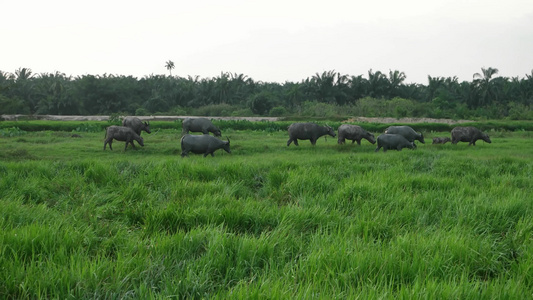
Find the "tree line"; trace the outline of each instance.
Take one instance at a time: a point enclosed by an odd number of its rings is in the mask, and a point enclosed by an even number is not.
[[[282,116],[325,117],[349,115],[375,117],[385,116],[400,117],[468,118],[523,119],[533,119],[533,71],[521,78],[517,77],[510,78],[497,76],[498,68],[482,68],[480,73],[473,74],[473,80],[460,82],[457,77],[428,77],[428,84],[405,83],[406,74],[397,70],[385,72],[369,70],[366,75],[350,76],[334,71],[319,73],[298,82],[288,82],[281,83],[256,81],[243,74],[223,72],[218,76],[210,78],[195,76],[150,75],[142,78],[112,74],[96,75],[68,76],[61,72],[34,74],[29,68],[20,68],[13,73],[0,71],[0,114],[108,115],[113,114],[138,115],[175,115]],[[168,61],[166,67],[170,72],[173,67]]]

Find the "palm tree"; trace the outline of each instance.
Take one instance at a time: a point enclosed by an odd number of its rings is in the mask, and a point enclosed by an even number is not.
[[[489,67],[488,69],[482,68],[482,74],[476,72],[473,76],[473,81],[474,85],[480,93],[480,97],[478,103],[479,105],[483,105],[490,104],[493,100],[497,100],[497,92],[498,94],[497,88],[492,77],[498,73],[498,69]]]
[[[368,72],[368,79],[369,87],[368,96],[376,98],[379,97],[383,97],[387,96],[386,91],[389,87],[390,83],[388,79],[385,74],[384,75],[381,71],[377,71],[374,73],[371,68]]]
[[[357,76],[351,76],[348,80],[348,84],[350,93],[351,101],[355,101],[364,97],[367,96],[368,92],[368,86],[369,84],[367,79],[363,78],[363,75],[359,75]]]
[[[169,60],[166,63],[165,68],[170,71],[170,76],[172,76],[172,69],[176,68],[175,67],[175,65],[173,61]]]
[[[389,79],[388,77],[389,83],[389,97],[393,97],[398,96],[397,93],[398,88],[401,86],[406,78],[406,76],[404,72],[399,72],[401,71],[395,70],[396,71],[389,70]]]
[[[342,75],[339,73],[332,70],[330,71],[325,71],[321,74],[317,73],[311,78],[312,82],[314,85],[314,92],[317,100],[321,102],[330,102],[334,101],[338,104],[345,104],[347,96],[345,92],[348,87],[348,75]]]
[[[446,78],[440,77],[432,77],[428,74],[428,85],[425,87],[426,91],[427,98],[425,99],[427,102],[431,102],[436,96],[439,89],[440,88],[444,85],[445,79]]]
[[[19,68],[19,69],[15,71],[16,79],[17,81],[22,80],[27,80],[32,78],[33,76],[31,69],[27,68]]]

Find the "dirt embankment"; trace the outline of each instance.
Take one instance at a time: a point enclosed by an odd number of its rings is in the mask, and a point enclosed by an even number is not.
[[[354,117],[346,120],[343,122],[362,123],[401,123],[405,124],[418,123],[436,123],[455,124],[469,122],[474,122],[470,120],[435,119],[431,118],[381,118],[359,117]],[[0,119],[12,121],[33,119],[38,120],[74,121],[105,121],[109,120],[109,116],[88,116],[66,115],[35,115],[31,116],[25,115],[1,115]],[[138,116],[138,118],[144,121],[166,121],[183,120],[187,118],[193,118],[197,116]],[[281,118],[273,117],[207,117],[214,120],[236,120],[259,121],[277,121]]]

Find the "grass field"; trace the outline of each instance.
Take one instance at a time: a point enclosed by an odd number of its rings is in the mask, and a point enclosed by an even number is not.
[[[179,129],[156,129],[150,135],[143,133],[146,147],[124,151],[124,142],[113,142],[114,150],[103,151],[104,133],[80,133],[82,138],[71,138],[69,132],[51,131],[22,133],[0,139],[0,298],[14,299],[37,298],[77,299],[90,298],[171,298],[366,299],[370,298],[431,299],[524,299],[533,297],[533,153],[530,132],[489,132],[493,143],[431,145],[431,136],[449,136],[449,133],[425,133],[426,143],[413,150],[374,152],[375,146],[364,140],[361,145],[337,145],[335,138],[320,139],[313,148],[307,140],[287,147],[287,133],[283,131],[223,131],[231,140],[232,155],[219,150],[214,157],[180,157]]]

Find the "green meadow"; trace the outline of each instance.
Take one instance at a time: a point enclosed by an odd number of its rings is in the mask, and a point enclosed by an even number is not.
[[[155,126],[150,134],[142,133],[146,146],[124,151],[124,142],[114,141],[112,150],[103,151],[104,131],[80,132],[81,138],[72,138],[69,131],[26,131],[16,128],[4,128],[0,139],[0,299],[167,299],[291,299],[524,299],[533,297],[533,156],[531,131],[488,131],[493,144],[478,141],[475,147],[464,144],[431,145],[433,136],[450,136],[449,132],[424,132],[426,143],[413,150],[374,152],[376,146],[369,143],[338,145],[336,138],[321,138],[313,148],[307,140],[287,147],[288,132],[274,129],[260,130],[223,129],[223,136],[231,139],[231,155],[219,149],[212,158],[192,154],[186,158],[180,158],[180,127]]]

